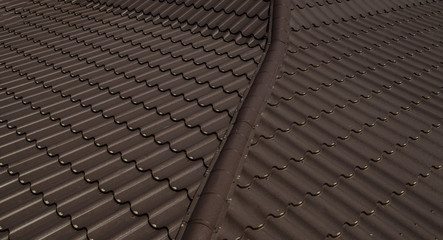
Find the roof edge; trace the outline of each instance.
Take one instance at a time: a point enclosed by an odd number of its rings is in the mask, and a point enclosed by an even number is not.
[[[267,98],[270,94],[275,81],[275,77],[280,66],[287,48],[289,32],[290,3],[289,0],[276,0],[271,2],[272,14],[270,28],[271,33],[270,44],[262,64],[250,89],[238,113],[237,118],[229,135],[209,175],[200,195],[196,198],[197,202],[185,228],[181,239],[187,240],[188,239],[211,239],[216,229],[218,221],[225,215],[228,205],[228,196],[235,179],[235,176],[241,166],[240,164],[250,136],[253,133],[254,127]]]

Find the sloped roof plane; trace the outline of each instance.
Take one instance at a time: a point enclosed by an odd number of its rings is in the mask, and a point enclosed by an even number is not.
[[[443,147],[442,122],[443,116],[442,79],[442,1],[294,1],[289,18],[289,39],[280,69],[251,137],[231,194],[227,212],[217,227],[215,239],[399,239],[439,239],[443,237],[442,175]]]
[[[171,239],[175,237],[202,178],[224,138],[233,116],[252,80],[265,49],[269,1],[242,1],[221,3],[217,1],[52,1],[1,1],[1,111],[2,136],[1,140],[2,198],[0,230],[13,240],[28,237],[58,238],[60,236],[96,239],[140,239]]]

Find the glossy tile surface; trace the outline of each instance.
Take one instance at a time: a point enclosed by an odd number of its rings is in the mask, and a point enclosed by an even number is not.
[[[443,237],[443,195],[442,191],[443,181],[442,163],[443,159],[443,40],[443,1],[334,1],[293,1],[294,7],[291,11],[290,36],[287,52],[266,107],[261,114],[232,194],[228,211],[216,235],[216,239],[315,239],[332,238],[355,239],[439,239]]]
[[[44,238],[49,239],[175,239],[193,209],[192,204],[205,176],[211,176],[210,168],[226,138],[243,101],[259,71],[269,39],[269,20],[278,21],[270,6],[279,1],[121,0],[0,0],[0,239]],[[229,206],[214,233],[214,239],[443,239],[443,156],[443,30],[443,1],[398,0],[394,1],[346,0],[292,1],[289,25],[281,27],[289,30],[289,42],[277,75],[270,78],[275,84],[250,138],[228,201]]]
[[[205,173],[225,136],[234,115],[258,69],[267,41],[269,1],[83,1],[69,0],[19,1],[0,1],[0,167],[1,173],[0,232],[15,240],[27,237],[94,239],[174,239]]]

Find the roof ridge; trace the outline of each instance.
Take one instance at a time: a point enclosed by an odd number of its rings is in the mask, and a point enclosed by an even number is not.
[[[264,106],[267,98],[270,94],[275,80],[275,76],[283,60],[281,56],[285,54],[289,37],[289,32],[290,2],[287,0],[277,0],[272,2],[271,7],[270,42],[265,57],[253,83],[241,107],[237,113],[237,117],[227,138],[224,146],[214,164],[199,195],[194,198],[195,202],[194,208],[191,208],[191,214],[186,224],[181,230],[178,235],[177,239],[210,239],[213,235],[218,222],[222,216],[226,214],[227,206],[227,199],[231,189],[235,175],[241,166],[244,150],[248,143],[249,137],[253,131],[261,110]]]

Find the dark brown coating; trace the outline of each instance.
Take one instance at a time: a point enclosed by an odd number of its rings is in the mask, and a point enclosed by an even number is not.
[[[219,239],[317,239],[332,238],[355,239],[441,239],[443,235],[443,191],[443,127],[443,71],[443,34],[442,1],[294,1],[295,6],[291,12],[288,48],[267,104],[255,129],[241,171],[238,175],[226,215],[214,238]]]
[[[111,1],[55,1],[11,1],[0,1],[0,166],[1,170],[0,231],[12,239],[36,238],[57,239],[61,237],[83,239],[174,239],[179,229],[203,177],[225,137],[234,115],[258,69],[266,47],[269,2],[265,1]]]
[[[274,1],[166,0],[147,1],[93,0],[59,0],[27,1],[5,0],[0,2],[0,239],[325,239],[443,239],[443,127],[443,40],[443,2],[436,0],[278,0]]]

